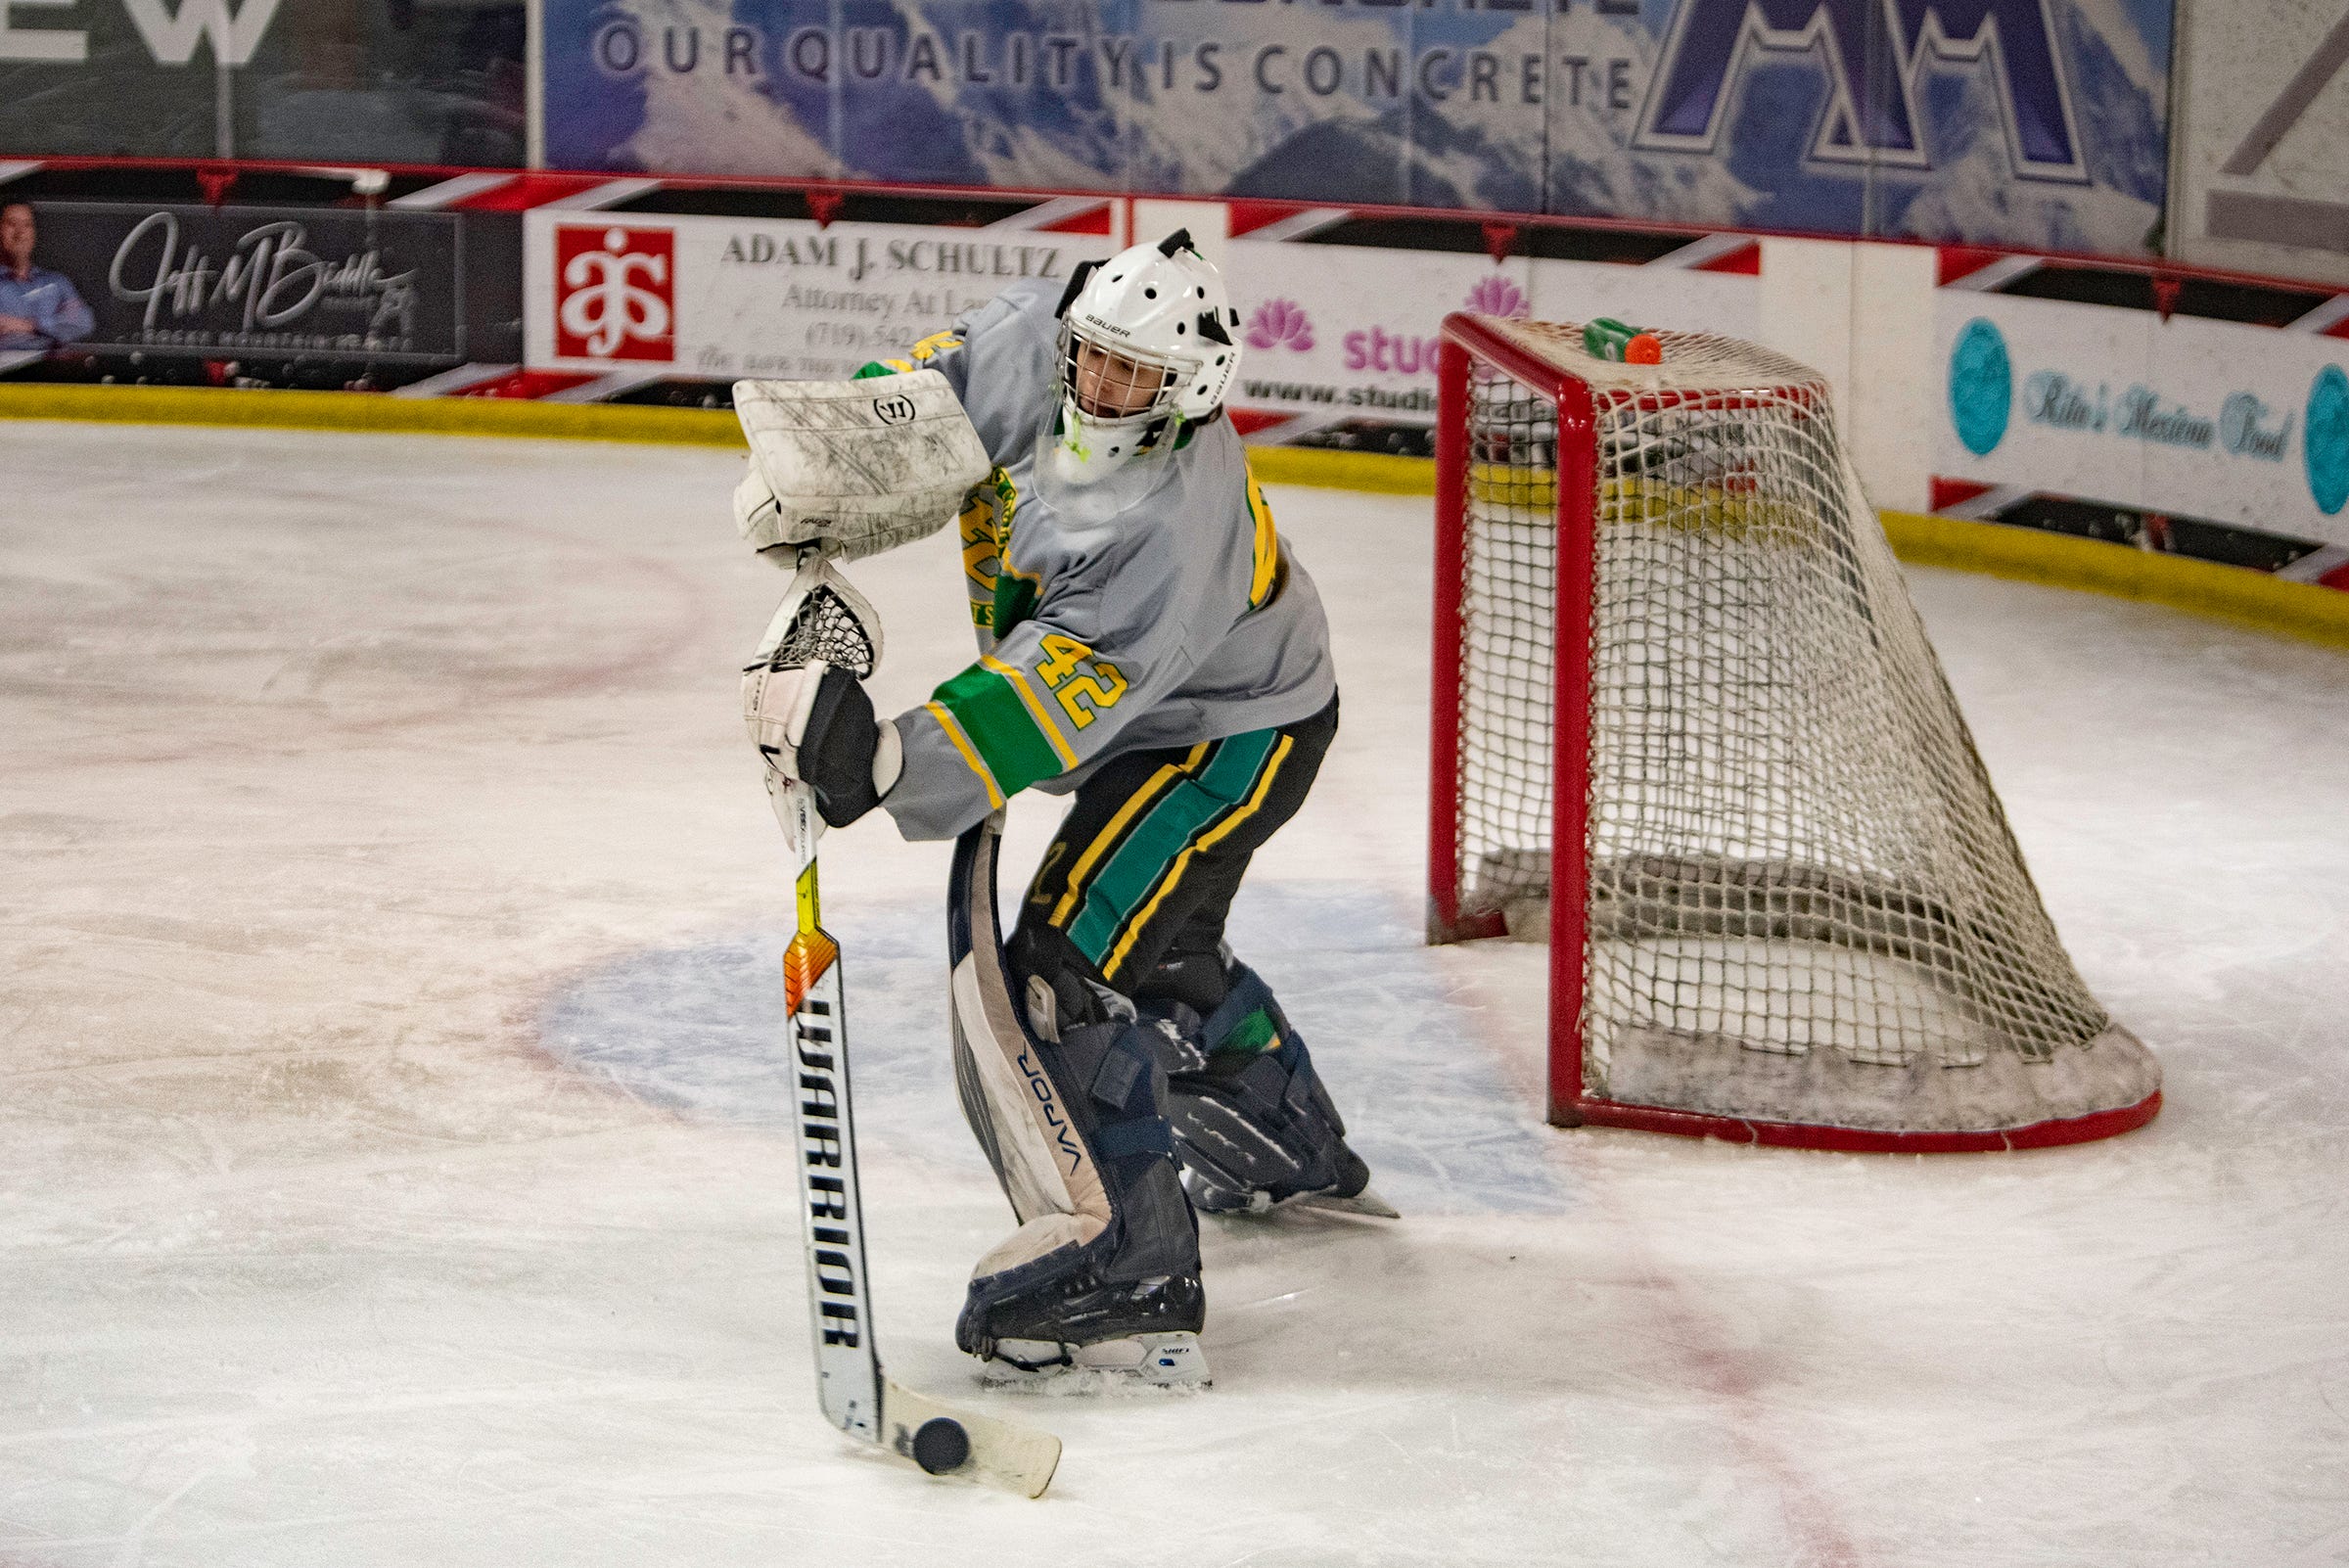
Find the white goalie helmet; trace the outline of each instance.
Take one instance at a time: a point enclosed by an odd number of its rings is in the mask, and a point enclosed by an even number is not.
[[[1239,321],[1217,269],[1202,256],[1183,230],[1156,244],[1137,245],[1078,272],[1062,304],[1057,388],[1061,406],[1055,444],[1056,463],[1072,479],[1107,474],[1149,452],[1172,449],[1183,424],[1210,420],[1221,408],[1241,357],[1235,331]]]

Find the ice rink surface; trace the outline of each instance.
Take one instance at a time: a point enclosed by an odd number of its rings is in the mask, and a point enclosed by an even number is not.
[[[2097,1146],[2004,1156],[1829,1156],[1542,1126],[1539,949],[1422,947],[1427,502],[1275,488],[1276,517],[1332,606],[1345,725],[1308,808],[1260,857],[1234,930],[1309,1038],[1401,1223],[1299,1216],[1207,1225],[1211,1392],[1101,1401],[983,1394],[949,1335],[968,1267],[1012,1222],[954,1108],[943,1019],[943,846],[904,846],[879,817],[825,842],[826,913],[846,955],[882,1349],[899,1381],[1058,1431],[1068,1453],[1042,1502],[929,1480],[839,1439],[812,1400],[778,1037],[782,847],[736,715],[736,673],[784,582],[732,536],[733,454],[615,445],[10,425],[0,440],[0,1563],[12,1568],[889,1563],[1145,1565],[2250,1565],[2349,1563],[2349,661],[2151,608],[1929,571],[1912,581],[2056,920],[2092,988],[2166,1063],[2168,1108],[2151,1129]],[[904,706],[972,656],[951,538],[856,569],[889,624],[883,707]],[[1015,818],[1011,869],[1023,872],[1057,807],[1032,796]]]

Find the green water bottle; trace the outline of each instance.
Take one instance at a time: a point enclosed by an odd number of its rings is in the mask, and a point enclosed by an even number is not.
[[[1661,363],[1661,342],[1653,333],[1611,318],[1596,318],[1586,325],[1583,335],[1586,351],[1593,357],[1609,361],[1641,364]]]

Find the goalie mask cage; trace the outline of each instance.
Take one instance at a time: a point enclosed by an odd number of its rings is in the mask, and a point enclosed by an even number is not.
[[[1826,384],[1795,361],[1736,340],[1664,332],[1661,365],[1615,364],[1585,353],[1578,326],[1451,315],[1441,353],[1431,814],[1431,939],[1548,934],[1550,1120],[1839,1149],[1978,1150],[2086,1141],[2143,1125],[2159,1108],[2159,1065],[2086,991],[2048,917],[1874,515],[1836,436]]]

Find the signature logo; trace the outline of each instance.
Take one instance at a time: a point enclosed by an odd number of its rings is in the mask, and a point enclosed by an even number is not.
[[[674,357],[674,233],[669,229],[564,226],[556,229],[556,352],[559,356],[628,360],[672,361]]]
[[[109,267],[108,282],[113,299],[142,307],[142,325],[150,334],[177,327],[247,334],[280,333],[317,324],[313,319],[329,312],[341,318],[364,314],[364,342],[406,340],[414,335],[417,301],[416,273],[387,271],[381,251],[373,248],[331,260],[311,249],[308,232],[299,220],[258,224],[238,238],[225,255],[215,255],[185,238],[178,216],[162,210],[143,218],[122,240]],[[221,311],[234,312],[234,324],[219,320]]]
[[[894,426],[908,423],[916,417],[916,407],[910,396],[900,394],[894,396],[874,399],[872,404],[876,417],[886,426]]]
[[[1809,141],[1808,159],[1825,164],[1869,163],[1923,168],[1933,165],[1919,129],[1925,80],[1938,68],[1971,65],[1987,72],[1998,92],[2013,171],[2023,177],[2075,184],[2088,182],[2070,90],[2055,45],[2049,0],[1684,0],[1676,13],[1637,122],[1635,145],[1660,151],[1717,153],[1742,75],[1758,59],[1806,57],[1824,71],[1828,95]]]

